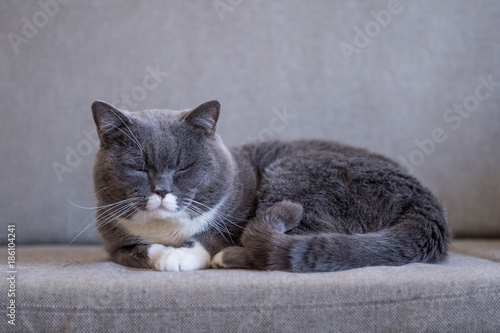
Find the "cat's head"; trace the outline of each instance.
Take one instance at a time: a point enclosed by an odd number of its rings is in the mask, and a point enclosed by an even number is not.
[[[192,216],[211,208],[228,195],[234,170],[234,163],[230,153],[215,132],[221,104],[216,101],[210,101],[190,110],[181,111],[159,110],[146,110],[135,112],[122,111],[106,103],[97,101],[92,104],[92,112],[101,144],[94,164],[94,184],[99,204],[104,211],[109,207],[114,217],[124,217],[135,220],[162,219],[171,218],[187,212]]]

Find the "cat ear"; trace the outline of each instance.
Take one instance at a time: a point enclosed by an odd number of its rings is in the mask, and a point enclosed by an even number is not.
[[[128,116],[124,113],[111,105],[101,101],[95,101],[91,107],[95,124],[96,124],[98,134],[102,141],[108,134],[115,133],[121,127],[124,125],[127,126],[130,124],[130,120]]]
[[[205,103],[190,111],[188,115],[184,118],[186,122],[194,126],[195,127],[203,130],[207,136],[212,136],[215,132],[216,124],[218,120],[220,111],[220,103],[214,100]]]

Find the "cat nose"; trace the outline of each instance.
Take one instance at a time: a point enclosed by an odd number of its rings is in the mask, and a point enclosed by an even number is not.
[[[158,194],[160,197],[165,198],[165,197],[169,192],[170,194],[170,191],[164,190],[156,190],[154,193]]]

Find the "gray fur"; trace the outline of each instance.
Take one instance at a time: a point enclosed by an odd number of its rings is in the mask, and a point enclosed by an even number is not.
[[[220,105],[217,101],[211,101],[189,111],[148,110],[137,112],[120,111],[103,102],[94,102],[92,109],[101,142],[94,169],[94,182],[99,205],[104,206],[134,197],[138,198],[132,203],[98,209],[98,226],[107,250],[115,262],[134,267],[149,267],[147,256],[148,242],[135,235],[128,234],[117,222],[117,217],[125,217],[144,209],[146,197],[157,191],[170,191],[181,199],[185,209],[192,198],[204,205],[196,208],[206,211],[218,203],[223,197],[227,198],[219,214],[217,223],[187,240],[185,247],[193,240],[199,241],[212,256],[227,247],[222,257],[225,267],[285,270],[300,272],[340,270],[373,265],[401,265],[413,262],[440,262],[445,258],[450,235],[444,212],[432,194],[394,162],[382,156],[336,143],[319,141],[270,142],[250,144],[232,149],[229,154],[215,131]]]
[[[243,269],[255,269],[255,266],[254,266],[246,248],[239,246],[231,246],[223,249],[222,252],[222,256],[223,266],[218,266],[213,268],[222,268]]]

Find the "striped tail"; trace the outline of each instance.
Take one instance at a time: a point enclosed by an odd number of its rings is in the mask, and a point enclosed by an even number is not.
[[[247,250],[251,261],[258,269],[269,270],[281,270],[297,272],[320,272],[337,271],[368,266],[385,265],[396,266],[415,262],[436,263],[442,261],[446,257],[447,247],[450,237],[444,215],[439,207],[437,211],[422,215],[422,210],[415,207],[407,210],[391,227],[379,231],[362,234],[323,233],[311,235],[305,234],[284,234],[298,226],[302,217],[302,205],[286,201],[282,201],[258,213],[255,219],[250,222],[243,233],[242,240],[243,245]]]

